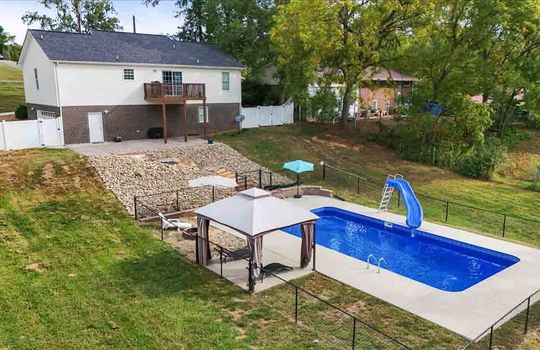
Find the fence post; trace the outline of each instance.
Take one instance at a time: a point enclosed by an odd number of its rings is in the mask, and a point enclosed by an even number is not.
[[[530,296],[527,300],[527,306],[525,322],[524,334],[527,334],[528,330],[529,310],[530,312],[530,301],[531,297]]]
[[[298,322],[298,288],[299,287],[295,286],[295,324],[299,323]]]
[[[449,210],[449,201],[446,201],[446,209],[445,218],[445,222],[448,222]]]
[[[401,202],[401,193],[402,192],[398,191],[397,200],[397,206],[399,209]]]
[[[248,286],[249,292],[253,293],[254,292],[254,288],[253,271],[253,262],[251,257],[248,262],[249,263],[248,274]]]
[[[199,247],[199,233],[197,229],[197,231],[195,241],[195,253],[196,263],[199,264],[199,253],[198,255]]]
[[[353,317],[353,323],[352,344],[352,348],[353,350],[355,349],[356,335],[356,317]]]
[[[164,223],[162,218],[160,218],[161,235],[161,241],[163,241],[164,237],[164,226],[163,228]]]
[[[180,191],[176,190],[176,211],[179,211],[179,192]]]
[[[360,178],[357,178],[357,194],[360,194]]]
[[[235,180],[238,185],[238,172],[235,172]]]
[[[273,173],[271,170],[269,173],[269,185],[272,186],[273,178]]]
[[[490,329],[489,343],[488,348],[490,350],[492,349],[493,337],[493,325]]]
[[[247,176],[244,176],[244,189],[247,189]]]
[[[326,164],[323,163],[322,168],[322,178],[324,182],[326,178]]]
[[[220,276],[223,277],[223,248],[222,246],[218,246],[220,247]]]
[[[212,186],[212,202],[215,202],[215,186]]]
[[[503,222],[502,233],[502,237],[505,237],[506,227],[506,225],[507,217],[505,213],[503,216]]]
[[[262,169],[259,169],[259,188],[263,189],[262,188]]]
[[[138,220],[137,205],[137,196],[134,196],[134,216],[136,221]]]

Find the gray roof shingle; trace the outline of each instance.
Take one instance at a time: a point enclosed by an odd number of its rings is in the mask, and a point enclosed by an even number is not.
[[[86,62],[154,64],[217,67],[223,67],[242,68],[243,66],[238,60],[213,45],[198,43],[176,41],[164,35],[143,34],[122,32],[96,31],[89,33],[82,33],[36,30],[28,30],[39,44],[49,59],[55,61],[69,61]]]

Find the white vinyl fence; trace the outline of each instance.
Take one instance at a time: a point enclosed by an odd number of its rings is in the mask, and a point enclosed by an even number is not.
[[[0,150],[13,150],[51,146],[59,146],[63,145],[63,140],[62,123],[61,118],[52,118],[48,119],[44,119],[17,121],[7,121],[3,120],[0,124]]]
[[[271,126],[289,124],[293,124],[294,110],[294,104],[289,101],[279,106],[261,106],[241,109],[241,113],[245,118],[241,123],[241,128],[255,128],[263,126]]]

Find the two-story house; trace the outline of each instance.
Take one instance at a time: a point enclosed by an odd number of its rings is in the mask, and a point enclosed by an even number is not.
[[[183,136],[206,133],[207,129],[216,131],[237,128],[235,117],[240,114],[241,100],[241,76],[242,64],[213,45],[176,41],[164,35],[156,35],[101,31],[81,33],[34,30],[28,30],[19,60],[23,68],[24,85],[29,118],[62,118],[64,144],[111,141],[117,136],[123,139],[135,139],[146,138],[149,128],[163,128],[166,137]]]

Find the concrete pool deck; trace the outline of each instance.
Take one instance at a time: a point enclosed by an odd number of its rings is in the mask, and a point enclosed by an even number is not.
[[[519,258],[519,262],[461,292],[449,292],[440,290],[381,268],[381,272],[377,273],[376,268],[366,269],[366,262],[354,258],[317,244],[317,271],[352,287],[358,289],[444,327],[469,339],[473,339],[515,306],[521,302],[540,287],[540,250],[501,240],[441,225],[424,222],[419,230],[513,255]],[[331,206],[405,226],[405,217],[332,198],[316,196],[304,196],[298,199],[290,198],[286,199],[308,209]],[[279,238],[273,233],[264,238],[268,249],[277,249],[291,238]],[[300,241],[297,237],[279,231],[281,235],[287,235]],[[275,240],[282,240],[281,245]],[[391,256],[384,259],[391,261]]]

